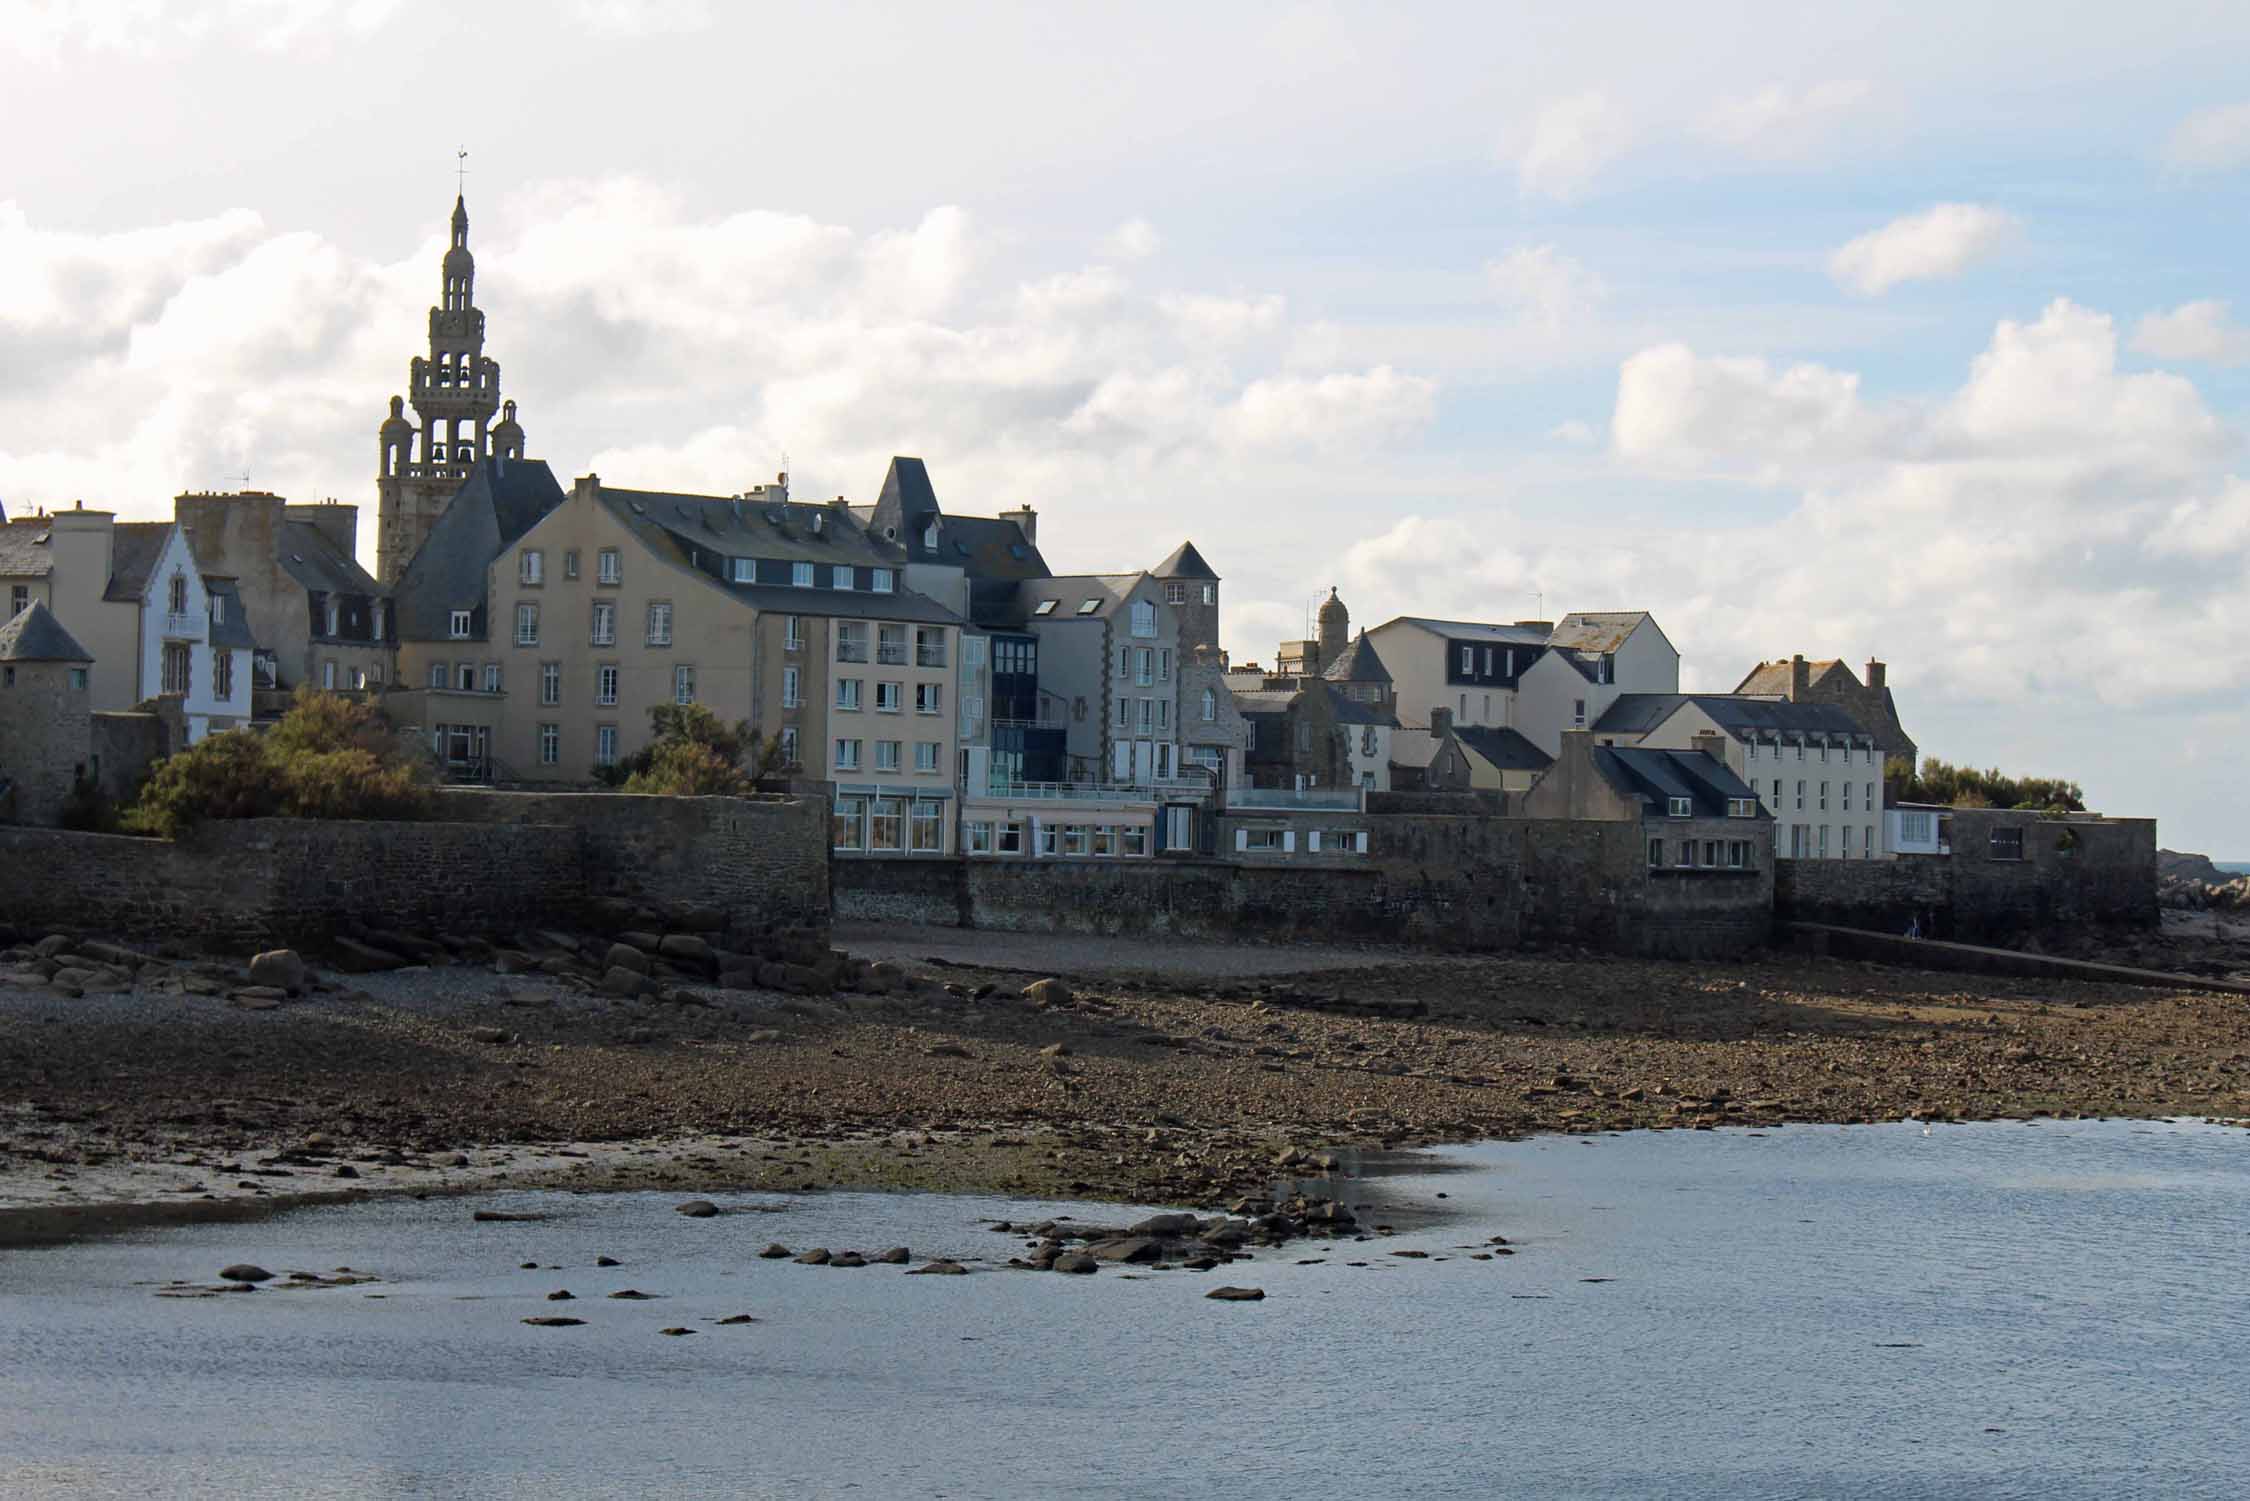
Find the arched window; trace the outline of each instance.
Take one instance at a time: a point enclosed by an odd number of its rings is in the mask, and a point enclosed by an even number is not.
[[[1215,690],[1206,687],[1202,692],[1201,705],[1201,718],[1207,722],[1216,721],[1216,697]]]
[[[176,615],[187,613],[187,595],[185,577],[176,572],[169,581],[169,612]]]

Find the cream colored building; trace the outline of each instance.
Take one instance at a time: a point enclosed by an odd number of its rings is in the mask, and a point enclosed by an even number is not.
[[[1397,717],[1403,726],[1429,727],[1433,710],[1445,709],[1455,726],[1515,729],[1547,756],[1556,754],[1563,731],[1589,728],[1622,694],[1678,692],[1679,654],[1647,612],[1574,612],[1558,622],[1532,621],[1498,625],[1402,616],[1366,632],[1392,677]]]

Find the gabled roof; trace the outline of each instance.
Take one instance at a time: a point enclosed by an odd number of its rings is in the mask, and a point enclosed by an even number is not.
[[[924,461],[917,457],[895,456],[891,459],[876,503],[879,512],[887,507],[895,511],[906,522],[912,522],[940,510]]]
[[[1328,681],[1391,684],[1393,679],[1363,629],[1321,674]]]
[[[145,595],[151,574],[161,556],[174,524],[170,522],[129,522],[113,524],[111,547],[111,574],[102,597],[109,601],[137,601]]]
[[[1641,799],[1653,812],[1665,812],[1672,797],[1688,797],[1699,817],[1727,817],[1729,800],[1746,799],[1755,802],[1757,794],[1723,763],[1700,752],[1635,748],[1595,747],[1591,753],[1594,768],[1620,793]]]
[[[1786,658],[1769,662],[1762,662],[1752,669],[1734,691],[1739,694],[1787,695],[1791,687],[1792,662]],[[1807,661],[1808,684],[1817,684],[1839,668],[1857,685],[1860,679],[1840,658]]]
[[[1613,652],[1643,623],[1651,619],[1647,611],[1622,611],[1618,612],[1572,612],[1556,625],[1549,639],[1551,645],[1591,652]]]
[[[1297,698],[1296,690],[1261,690],[1233,690],[1234,701],[1239,712],[1246,716],[1286,714]]]
[[[1796,734],[1866,737],[1868,732],[1847,712],[1836,705],[1716,694],[1624,694],[1619,697],[1591,728],[1597,733],[1646,734],[1663,724],[1684,705],[1695,704],[1721,728],[1743,739],[1753,735]]]
[[[392,589],[399,640],[441,640],[449,638],[449,613],[456,608],[472,608],[483,603],[488,569],[493,560],[564,500],[564,493],[545,461],[491,458],[480,462],[450,501]]]
[[[215,615],[209,627],[208,638],[214,648],[253,650],[256,644],[234,579],[222,576],[206,574],[202,576],[204,588],[213,601]]]
[[[35,601],[12,619],[0,625],[0,662],[90,662],[94,660],[43,603]]]
[[[1191,541],[1183,541],[1182,545],[1150,571],[1157,578],[1192,578],[1215,581],[1219,578],[1202,557]]]
[[[284,519],[276,539],[279,567],[308,592],[337,596],[360,595],[380,599],[384,592],[379,584],[349,555],[335,545],[319,527],[311,523]]]
[[[1329,693],[1333,702],[1333,716],[1337,723],[1398,729],[1399,725],[1396,715],[1390,708],[1360,701],[1330,689]]]
[[[962,568],[972,582],[1046,577],[1050,569],[1018,522],[1006,517],[953,516],[942,512],[924,461],[910,456],[895,456],[891,461],[875,504],[850,508],[855,519],[871,535],[896,543],[911,562]],[[930,544],[929,530],[933,520],[938,528],[934,546]]]
[[[1458,621],[1426,617],[1400,616],[1384,625],[1403,623],[1413,625],[1436,634],[1460,641],[1483,641],[1519,645],[1546,645],[1549,633],[1543,629],[1514,625]]]
[[[1481,726],[1457,727],[1451,732],[1454,739],[1498,770],[1542,771],[1551,764],[1553,759],[1513,728]]]
[[[48,576],[52,569],[52,553],[48,542],[50,527],[46,517],[25,517],[0,523],[0,577]]]
[[[978,610],[980,623],[1005,625],[1048,624],[1071,620],[1100,620],[1114,616],[1148,575],[1141,572],[1109,575],[1063,575],[1026,580],[1013,585],[1013,597],[1002,607]],[[1037,612],[1039,605],[1052,600],[1053,608],[1043,615]],[[1089,600],[1096,602],[1093,609],[1084,608]]]

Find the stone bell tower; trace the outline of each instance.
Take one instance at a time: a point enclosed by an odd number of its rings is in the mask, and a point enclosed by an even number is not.
[[[524,434],[515,419],[515,403],[500,398],[500,366],[483,354],[484,314],[473,302],[474,260],[468,246],[468,218],[464,198],[457,197],[450,224],[450,243],[442,261],[441,304],[428,310],[428,355],[411,360],[408,397],[392,396],[389,415],[379,428],[378,579],[385,584],[396,582],[442,511],[479,462],[489,457],[521,458]],[[410,402],[415,416],[410,421],[403,410]]]

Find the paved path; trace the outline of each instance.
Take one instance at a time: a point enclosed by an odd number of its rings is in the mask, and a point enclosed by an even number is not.
[[[2250,995],[2250,982],[2160,971],[1941,940],[1910,939],[1894,934],[1808,922],[1784,922],[1780,928],[1820,943],[1832,955],[1925,969],[2088,981],[2187,991]]]
[[[1063,935],[870,923],[844,923],[833,929],[832,942],[857,956],[910,961],[932,956],[954,962],[1041,973],[1135,973],[1180,978],[1243,978],[1342,968],[1366,968],[1415,958],[1403,950],[1216,942],[1162,938]]]

